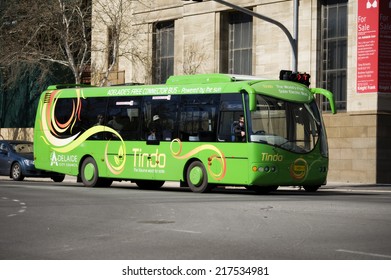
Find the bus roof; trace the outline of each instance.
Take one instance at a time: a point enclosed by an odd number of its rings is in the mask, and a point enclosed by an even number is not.
[[[166,84],[169,85],[173,84],[177,85],[182,84],[195,84],[218,83],[225,83],[241,81],[267,80],[264,78],[249,75],[229,74],[224,74],[216,73],[214,74],[207,74],[185,75],[179,75],[171,76],[167,79]]]
[[[309,88],[302,84],[283,80],[268,80],[258,77],[241,75],[219,74],[197,74],[195,75],[182,75],[172,76],[167,80],[166,84],[152,85],[115,86],[107,87],[82,87],[79,85],[49,86],[47,90],[62,90],[61,97],[72,97],[75,89],[79,88],[83,88],[83,93],[89,96],[126,96],[159,95],[194,94],[238,93],[245,92],[254,94],[258,93],[289,101],[309,103],[314,97]]]

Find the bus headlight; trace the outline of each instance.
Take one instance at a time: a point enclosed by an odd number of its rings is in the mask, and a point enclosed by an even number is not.
[[[257,172],[255,171],[268,173],[271,172],[276,172],[277,168],[274,166],[263,166],[265,167],[261,166],[259,167],[253,166],[252,169],[253,172]]]

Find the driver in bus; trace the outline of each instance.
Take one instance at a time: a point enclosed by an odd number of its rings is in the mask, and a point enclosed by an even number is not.
[[[239,121],[234,128],[235,140],[237,142],[245,142],[246,140],[246,135],[244,121],[244,116],[240,114]]]

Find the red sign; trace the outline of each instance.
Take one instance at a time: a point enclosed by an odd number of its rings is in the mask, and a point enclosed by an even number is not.
[[[391,15],[391,0],[358,0],[357,35],[357,92],[362,93],[391,92]]]

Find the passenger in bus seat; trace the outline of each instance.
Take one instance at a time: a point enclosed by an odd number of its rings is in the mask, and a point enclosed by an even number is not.
[[[108,126],[109,126],[118,132],[120,132],[124,127],[123,123],[121,123],[121,118],[120,114],[116,114],[118,115],[114,115],[110,121],[108,122]]]
[[[98,114],[97,118],[97,122],[94,126],[100,125],[104,125],[104,118],[102,114]]]
[[[234,127],[235,142],[245,142],[246,140],[246,135],[244,121],[244,116],[240,114],[239,121]]]
[[[159,115],[154,115],[152,121],[151,125],[150,123],[150,129],[149,127],[150,133],[148,137],[148,140],[162,140],[162,128],[161,121]]]

